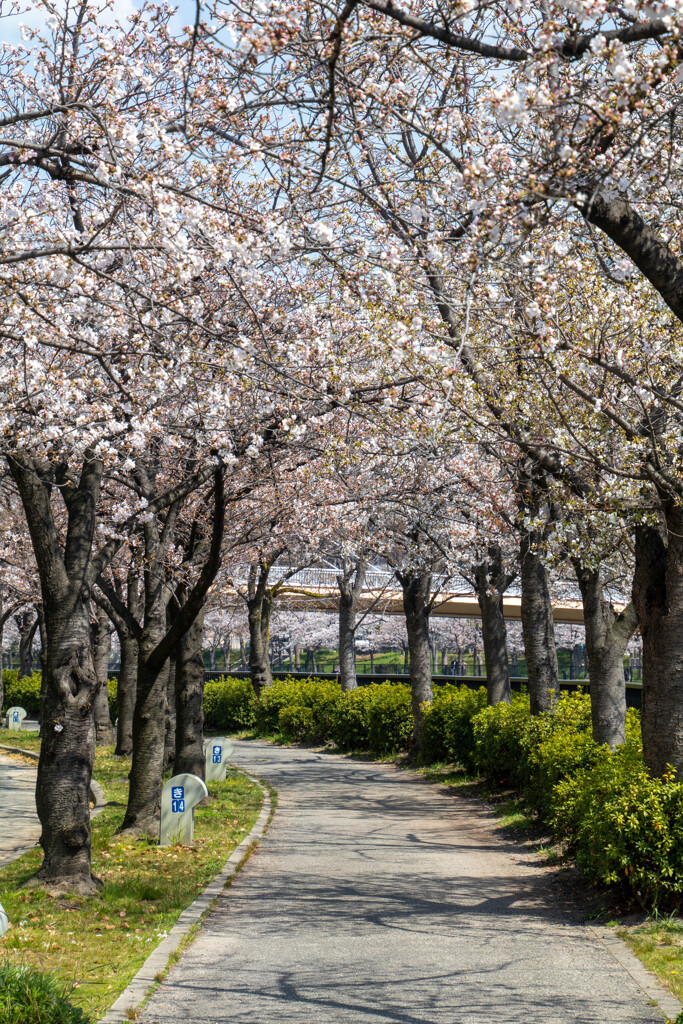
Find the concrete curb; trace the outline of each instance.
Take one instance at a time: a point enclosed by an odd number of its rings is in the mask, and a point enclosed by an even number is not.
[[[159,974],[166,969],[170,957],[195,925],[201,922],[225,887],[226,883],[235,875],[248,855],[252,846],[262,838],[271,817],[271,803],[269,793],[260,781],[236,766],[231,765],[262,790],[264,797],[262,809],[251,831],[235,849],[221,870],[197,899],[181,913],[177,921],[168,934],[150,955],[137,973],[109,1010],[100,1020],[100,1024],[123,1024],[131,1019],[127,1012],[138,1008],[157,981]]]
[[[648,970],[630,949],[625,942],[608,927],[595,925],[586,925],[587,928],[631,977],[652,1002],[656,1004],[667,1021],[674,1022],[683,1009],[683,1006],[675,996],[666,989],[653,973]]]
[[[103,809],[107,802],[104,792],[101,786],[95,779],[91,779],[90,790],[91,798],[95,806],[90,814],[91,819],[99,814]],[[38,761],[40,756],[35,752],[16,747],[0,744],[0,751],[19,754],[33,760]],[[26,849],[31,849],[34,847],[29,847]],[[23,849],[22,853],[27,851]]]

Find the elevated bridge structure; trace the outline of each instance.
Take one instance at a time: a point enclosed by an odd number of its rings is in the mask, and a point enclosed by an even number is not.
[[[339,593],[337,582],[339,571],[332,568],[304,568],[292,573],[291,568],[276,566],[270,570],[269,581],[284,580],[277,607],[290,611],[333,612],[338,609]],[[365,588],[359,602],[359,610],[363,611],[371,609],[378,614],[391,615],[403,615],[402,593],[399,585],[392,573],[374,569],[366,574]],[[439,589],[432,614],[436,616],[459,618],[480,618],[481,614],[476,595],[472,592],[459,588],[454,580],[435,576],[435,584]],[[583,624],[583,605],[578,595],[568,590],[568,595],[553,602],[553,615],[556,623],[571,624]],[[504,616],[510,620],[521,620],[521,596],[513,588],[503,599]],[[249,567],[243,567],[235,575],[236,585],[224,591],[223,596],[230,605],[238,600],[236,589],[246,585]],[[623,600],[615,602],[615,609],[621,612],[627,603]]]

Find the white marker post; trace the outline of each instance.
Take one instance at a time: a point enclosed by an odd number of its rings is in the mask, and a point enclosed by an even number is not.
[[[8,726],[9,729],[15,731],[21,731],[23,720],[27,717],[27,713],[23,708],[15,706],[9,709],[7,714]]]
[[[176,843],[189,846],[193,844],[194,807],[203,799],[208,796],[208,790],[202,779],[190,773],[182,773],[170,779],[163,787],[161,801],[160,846],[168,846]]]
[[[227,737],[214,737],[205,741],[205,777],[207,781],[225,781],[227,768],[227,760],[234,751],[234,744]]]
[[[0,937],[5,934],[9,927],[9,920],[7,914],[0,903]]]

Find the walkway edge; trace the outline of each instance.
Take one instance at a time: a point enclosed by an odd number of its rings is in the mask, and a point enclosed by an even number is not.
[[[611,929],[605,926],[587,925],[588,929],[627,972],[651,1001],[657,1005],[668,1021],[675,1022],[683,1007],[679,1001],[657,978],[655,974],[648,970],[622,939]]]
[[[192,929],[203,920],[230,879],[234,876],[248,857],[254,845],[259,842],[265,832],[271,818],[272,808],[269,792],[259,780],[236,766],[232,766],[261,789],[264,799],[262,808],[251,831],[234,850],[223,867],[198,898],[183,911],[165,939],[155,948],[140,969],[109,1010],[100,1020],[100,1024],[122,1024],[132,1019],[128,1012],[138,1008],[158,981],[158,975],[167,968],[169,959]]]
[[[91,777],[90,790],[92,800],[95,805],[90,815],[91,819],[99,814],[107,803],[104,791],[99,783]],[[0,744],[0,751],[22,755],[36,761],[39,761],[39,756],[36,752],[16,747]],[[26,849],[31,849],[34,847],[29,847]]]

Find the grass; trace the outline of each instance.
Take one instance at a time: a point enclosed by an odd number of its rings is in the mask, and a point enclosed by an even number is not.
[[[39,849],[29,852],[0,871],[0,899],[13,925],[0,942],[0,958],[54,972],[58,979],[73,987],[71,1001],[94,1017],[101,1016],[130,981],[154,947],[166,935],[181,913],[204,889],[252,827],[263,803],[261,789],[238,772],[229,773],[225,783],[208,783],[212,804],[195,812],[195,847],[160,847],[154,842],[115,835],[125,809],[129,760],[115,757],[111,746],[97,750],[94,775],[111,803],[92,821],[93,871],[105,884],[98,897],[56,897],[20,887],[38,869],[43,855]],[[15,734],[0,729],[0,743],[38,750],[40,741],[27,733]]]
[[[622,938],[648,969],[655,973],[658,978],[677,998],[683,1002],[683,920],[676,914],[661,916],[656,914],[642,923],[626,926],[610,922],[619,937]]]

